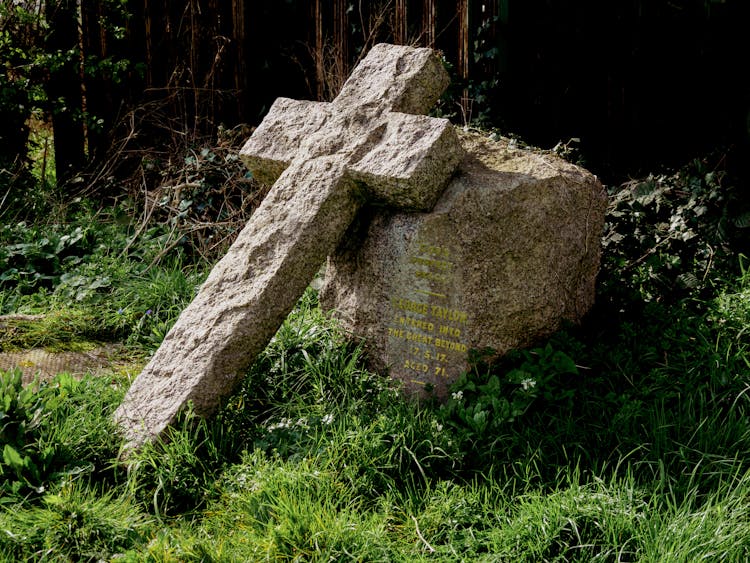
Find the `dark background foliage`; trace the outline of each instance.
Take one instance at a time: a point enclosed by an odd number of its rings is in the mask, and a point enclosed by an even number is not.
[[[4,125],[0,143],[6,180],[25,160],[26,118],[40,110],[56,131],[58,180],[70,178],[92,161],[105,158],[119,132],[114,126],[137,104],[159,102],[172,130],[212,135],[220,125],[257,124],[276,96],[325,99],[332,97],[361,54],[377,41],[427,45],[443,51],[455,83],[440,110],[457,121],[499,128],[545,148],[574,138],[584,163],[610,184],[661,166],[675,166],[716,147],[738,148],[729,155],[747,154],[750,96],[746,67],[750,48],[745,38],[750,6],[745,0],[455,0],[394,0],[348,1],[266,0],[221,2],[217,0],[71,2],[64,0],[14,2],[5,0],[0,7],[0,117]],[[748,159],[738,156],[738,168]]]

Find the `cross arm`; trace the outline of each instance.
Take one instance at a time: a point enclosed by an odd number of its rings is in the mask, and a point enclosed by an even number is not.
[[[413,114],[388,113],[383,123],[375,129],[349,166],[349,174],[353,179],[366,185],[369,199],[402,209],[427,211],[433,207],[463,156],[463,151],[454,129],[448,120]]]
[[[277,98],[262,122],[240,151],[240,157],[257,180],[272,185],[296,155],[303,140],[316,132],[324,125],[330,114],[330,104],[324,102],[302,101],[285,98]]]

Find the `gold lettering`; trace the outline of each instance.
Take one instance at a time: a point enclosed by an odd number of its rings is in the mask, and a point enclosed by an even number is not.
[[[433,337],[414,332],[388,327],[388,336],[391,337],[401,339],[410,342],[414,342],[420,344],[433,345]]]
[[[439,333],[451,336],[455,338],[460,338],[461,334],[461,330],[457,328],[449,326],[441,325],[439,327]]]
[[[442,260],[435,260],[430,258],[416,257],[412,257],[411,262],[416,265],[420,265],[425,266],[429,268],[441,271],[446,272],[452,269],[453,263]]]
[[[404,368],[423,373],[427,373],[429,370],[429,366],[426,364],[418,362],[408,359],[406,359],[403,366]]]
[[[427,271],[418,271],[420,270],[414,272],[414,276],[417,278],[427,279],[428,280],[441,283],[447,283],[448,277],[444,275],[439,274]]]
[[[466,323],[468,316],[466,312],[436,305],[431,305],[431,316],[448,321],[460,322],[461,323]]]
[[[419,254],[427,255],[440,258],[450,258],[450,252],[448,248],[427,243],[419,243]]]
[[[433,360],[438,362],[443,363],[447,361],[447,355],[444,353],[432,351],[424,351],[423,354],[423,359],[428,360]]]
[[[388,327],[388,335],[389,337],[400,338],[404,338],[404,330],[402,329],[397,329],[390,327]]]
[[[405,331],[403,338],[408,341],[411,341],[423,344],[432,345],[433,343],[433,337],[413,332]]]
[[[425,315],[428,313],[428,305],[425,303],[420,303],[412,301],[407,299],[401,298],[392,298],[392,304],[393,308],[400,310]]]
[[[398,324],[404,326],[408,326],[428,332],[434,332],[434,324],[430,322],[420,320],[409,317],[404,317],[402,316],[397,319]]]
[[[442,348],[453,351],[462,352],[462,353],[468,351],[468,349],[466,345],[460,342],[452,341],[451,340],[435,339],[434,344],[436,348]]]

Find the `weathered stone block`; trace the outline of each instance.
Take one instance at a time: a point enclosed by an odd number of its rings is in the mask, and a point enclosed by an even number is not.
[[[373,367],[403,381],[407,390],[420,393],[431,387],[437,396],[445,396],[449,385],[467,368],[467,354],[470,349],[492,348],[501,354],[515,348],[527,346],[556,330],[564,320],[579,321],[593,303],[606,201],[605,191],[594,175],[549,154],[509,148],[507,143],[490,141],[485,135],[463,133],[460,138],[466,153],[457,173],[430,212],[410,213],[372,207],[364,208],[335,254],[330,257],[321,296],[322,307],[332,310],[349,332],[364,338]]]

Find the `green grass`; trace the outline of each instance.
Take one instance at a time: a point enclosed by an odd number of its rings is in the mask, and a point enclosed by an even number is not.
[[[82,560],[95,561],[106,559],[136,542],[143,540],[142,534],[148,524],[148,519],[128,495],[115,496],[113,492],[102,492],[92,487],[65,484],[56,489],[54,493],[46,494],[39,505],[7,508],[0,516],[0,524],[5,536],[0,542],[0,553],[9,561],[39,560],[58,561]]]
[[[743,256],[716,253],[700,284],[672,293],[662,278],[650,278],[646,262],[622,266],[629,253],[627,236],[604,265],[597,307],[580,327],[568,327],[530,351],[519,352],[489,366],[478,361],[445,405],[411,403],[387,380],[366,370],[362,346],[348,340],[318,308],[316,294],[310,289],[250,370],[244,383],[211,420],[199,420],[187,410],[164,442],[152,444],[131,457],[127,468],[117,461],[121,444],[110,419],[129,382],[120,377],[74,379],[64,374],[50,382],[23,389],[18,372],[0,375],[0,560],[15,561],[458,561],[747,561],[750,557],[750,279]],[[19,240],[0,239],[10,265],[0,288],[0,306],[6,312],[42,312],[46,319],[17,329],[12,345],[67,346],[83,340],[120,339],[141,350],[154,350],[207,269],[177,252],[149,266],[164,250],[157,231],[131,242],[128,227],[105,221],[60,254],[24,230],[5,230],[32,246],[6,250]],[[76,222],[52,228],[48,240],[78,232]],[[533,388],[522,387],[518,374],[535,379]],[[684,270],[707,265],[684,261]],[[689,255],[700,255],[692,238]]]
[[[43,320],[37,322],[13,321],[13,327],[0,336],[0,350],[38,347],[67,349],[79,342],[124,341],[129,345],[149,351],[157,347],[182,310],[192,299],[205,274],[205,265],[189,264],[181,247],[172,248],[168,241],[168,233],[158,226],[140,233],[134,245],[135,227],[121,224],[121,210],[109,209],[94,212],[85,207],[67,222],[32,226],[23,223],[0,226],[0,313],[44,314]]]
[[[10,561],[46,557],[50,560],[107,560],[120,553],[123,561],[371,560],[376,561],[645,561],[746,560],[750,555],[750,430],[747,362],[739,344],[744,329],[739,323],[705,324],[676,308],[672,317],[644,318],[652,327],[619,326],[605,337],[619,340],[622,349],[615,356],[594,345],[585,329],[557,334],[548,344],[585,363],[577,375],[562,373],[552,377],[524,415],[494,426],[490,436],[469,425],[460,432],[451,408],[407,402],[380,377],[364,369],[361,348],[346,341],[317,308],[314,293],[308,292],[250,373],[245,383],[214,420],[197,420],[187,413],[166,442],[148,447],[133,458],[129,473],[117,468],[108,419],[122,392],[123,382],[107,382],[108,395],[99,379],[54,382],[37,393],[65,393],[65,400],[51,401],[27,451],[57,445],[67,451],[60,472],[51,466],[41,492],[6,497],[0,519],[0,552]],[[742,295],[747,280],[740,275],[735,286],[715,299],[715,307],[724,307],[728,297]],[[651,339],[657,333],[681,338],[666,347]],[[71,458],[79,458],[85,470],[70,469]]]

